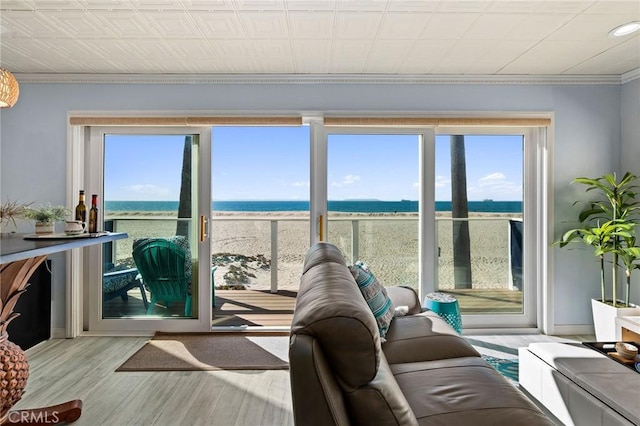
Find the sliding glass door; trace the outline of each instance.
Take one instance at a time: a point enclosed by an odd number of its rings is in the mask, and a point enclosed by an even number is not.
[[[210,130],[202,129],[198,132],[168,129],[93,128],[88,148],[97,167],[88,170],[85,182],[87,194],[97,194],[100,229],[115,232],[127,232],[129,238],[100,246],[85,262],[85,270],[91,284],[88,287],[90,329],[135,330],[208,329],[211,310],[211,269],[208,223],[210,214],[209,161],[199,161],[205,151],[208,155],[210,147]],[[92,271],[102,271],[99,276]]]
[[[217,126],[213,128],[212,157],[212,191],[213,205],[212,228],[212,259],[214,267],[215,304],[213,318],[213,327],[264,326],[289,327],[299,283],[299,276],[309,240],[309,126]]]
[[[438,259],[434,290],[450,294],[457,298],[466,325],[529,327],[536,324],[536,305],[535,265],[526,241],[534,232],[536,225],[535,214],[529,204],[534,204],[536,190],[532,180],[525,186],[525,172],[534,170],[536,143],[530,139],[528,130],[500,129],[442,129],[435,137],[435,175],[436,245],[438,252]]]
[[[79,159],[85,175],[78,175],[72,190],[84,189],[90,204],[91,194],[97,194],[102,229],[129,233],[129,239],[90,250],[83,260],[84,308],[83,327],[90,330],[207,330],[214,326],[277,325],[268,318],[271,314],[284,327],[293,309],[300,269],[309,242],[328,241],[339,246],[349,262],[365,261],[385,286],[405,285],[415,288],[422,300],[428,292],[451,292],[459,301],[465,328],[500,327],[528,328],[538,326],[547,253],[546,219],[548,158],[544,128],[505,126],[403,126],[373,127],[325,126],[320,119],[307,126],[216,126],[212,128],[92,127]],[[183,240],[184,265],[192,265],[188,296],[160,299],[134,256],[134,241],[159,237]],[[275,305],[261,306],[260,297],[278,295]]]
[[[336,244],[351,262],[363,261],[372,269],[379,280],[387,285],[406,285],[418,290],[419,276],[419,251],[420,171],[420,155],[423,136],[418,133],[384,131],[379,129],[369,132],[339,132],[327,134],[327,241]]]
[[[546,204],[541,177],[544,164],[544,134],[531,129],[500,127],[455,128],[447,127],[421,130],[402,128],[370,129],[341,127],[326,130],[326,200],[319,199],[327,208],[319,214],[326,217],[326,240],[339,246],[349,262],[364,261],[385,286],[405,285],[416,289],[422,300],[429,292],[445,292],[457,297],[466,327],[535,327],[537,323],[541,281],[539,270],[543,261],[539,250],[546,238],[540,232],[540,213]]]

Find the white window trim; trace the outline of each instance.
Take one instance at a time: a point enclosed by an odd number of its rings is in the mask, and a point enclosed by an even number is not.
[[[545,112],[460,112],[455,114],[445,113],[438,117],[520,117],[549,119],[551,124],[545,127],[532,127],[527,129],[529,136],[537,141],[535,151],[536,158],[534,175],[536,194],[533,200],[526,199],[526,204],[535,206],[536,227],[539,231],[535,236],[537,243],[536,260],[530,269],[536,269],[537,299],[537,330],[547,334],[554,334],[553,291],[550,287],[553,265],[549,243],[552,239],[553,228],[552,175],[553,113]],[[313,178],[310,196],[312,218],[318,218],[321,213],[326,221],[326,207],[326,133],[329,128],[324,127],[322,120],[323,112],[313,112],[314,118],[308,122],[311,126],[311,153],[312,165],[311,176],[317,178],[324,172],[324,178],[314,185]],[[72,283],[82,282],[82,250],[76,249],[67,253],[66,307],[66,337],[74,337],[82,333],[83,324],[82,311],[82,289]],[[67,205],[75,205],[75,195],[82,186],[86,156],[83,145],[85,127],[68,125],[67,158]],[[420,151],[422,167],[420,171],[421,178],[426,184],[420,196],[428,200],[435,176],[424,176],[426,170],[434,170],[434,160],[426,148]],[[88,115],[97,116],[125,116],[147,115],[152,112],[120,111],[69,111],[68,117]],[[391,112],[349,111],[351,116],[421,116],[421,112]],[[504,329],[502,322],[494,328],[477,329],[472,332],[517,332],[518,328]],[[435,142],[435,133],[442,131],[450,133],[452,128],[444,126],[429,128],[429,137]],[[427,238],[420,244],[421,258],[435,258],[435,253],[430,257],[428,252],[436,249],[425,247]],[[172,117],[194,114],[193,112],[163,111],[156,115]],[[317,240],[319,222],[311,220],[311,244]],[[431,273],[435,274],[435,270],[428,271],[428,262],[422,262],[421,281]],[[265,116],[254,111],[240,111],[233,115],[248,116]],[[424,219],[428,212],[420,211],[420,218],[423,224],[429,223]],[[482,126],[467,129],[472,133],[477,133]],[[225,112],[207,111],[207,113],[217,115]],[[506,132],[513,132],[514,128],[505,127]],[[427,236],[427,230],[421,230],[421,235]],[[339,132],[345,132],[345,128],[339,126]],[[343,115],[345,111],[338,111],[337,115]],[[423,140],[422,149],[428,143]],[[397,128],[390,131],[397,134]],[[209,151],[211,138],[208,137]],[[525,178],[530,175],[525,171]],[[328,110],[325,115],[333,113]]]

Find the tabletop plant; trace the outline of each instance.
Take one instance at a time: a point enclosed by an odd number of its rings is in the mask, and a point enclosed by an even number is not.
[[[16,220],[22,218],[24,214],[25,209],[31,205],[31,203],[19,203],[16,201],[12,201],[8,200],[5,202],[0,203],[0,223],[3,227],[11,223],[16,227]]]
[[[555,244],[564,247],[574,241],[579,241],[594,249],[594,255],[598,257],[600,262],[601,302],[608,303],[605,292],[606,286],[605,268],[606,258],[610,257],[612,268],[612,296],[610,303],[615,307],[619,304],[617,300],[618,269],[621,261],[625,268],[627,288],[625,299],[623,306],[629,306],[629,297],[631,277],[631,272],[635,269],[639,269],[640,249],[636,244],[635,231],[640,219],[640,200],[637,196],[638,185],[640,178],[632,173],[628,172],[618,181],[615,173],[607,174],[596,178],[578,177],[571,182],[587,185],[586,192],[593,192],[597,194],[596,199],[588,202],[578,216],[581,226],[567,231],[562,236]]]
[[[65,220],[70,214],[70,210],[63,206],[53,206],[50,204],[42,205],[36,208],[30,207],[25,207],[23,211],[22,216],[27,219],[35,220],[36,222],[48,224]]]

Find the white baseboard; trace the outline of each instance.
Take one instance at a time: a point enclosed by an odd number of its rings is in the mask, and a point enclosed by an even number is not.
[[[579,325],[555,325],[553,331],[553,335],[559,336],[568,335],[595,335],[594,325]]]
[[[64,328],[52,328],[51,331],[51,338],[54,339],[62,339],[66,338],[66,329]]]

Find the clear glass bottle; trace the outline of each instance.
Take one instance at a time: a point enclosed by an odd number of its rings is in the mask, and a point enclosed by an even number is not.
[[[87,211],[85,203],[85,194],[84,190],[80,190],[79,193],[79,200],[78,204],[75,208],[75,220],[78,220],[83,222],[83,224],[86,223],[86,215]]]
[[[89,213],[89,220],[88,233],[98,233],[98,217],[97,198],[97,194],[92,194],[91,207]]]

